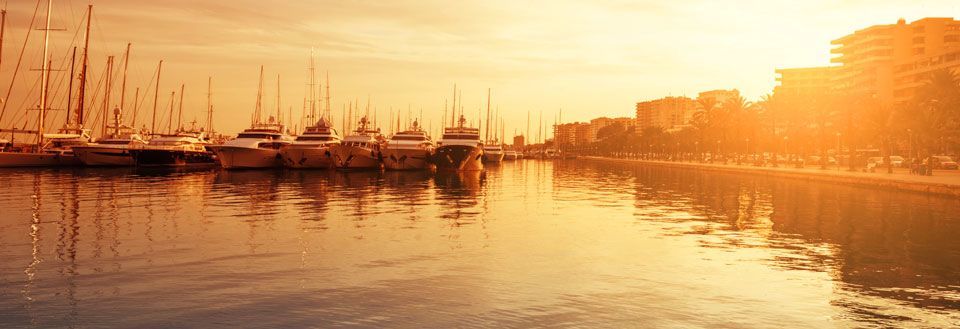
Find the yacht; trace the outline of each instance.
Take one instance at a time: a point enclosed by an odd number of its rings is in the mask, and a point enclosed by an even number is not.
[[[505,152],[501,144],[496,140],[486,142],[483,147],[483,155],[482,160],[484,163],[488,163],[497,164],[503,161],[505,156]]]
[[[88,144],[91,138],[89,129],[69,129],[65,128],[56,133],[42,134],[42,142],[38,144],[18,147],[11,145],[0,152],[0,167],[42,167],[75,166],[82,164],[74,154],[73,148]]]
[[[502,159],[509,161],[515,160],[519,160],[521,156],[521,153],[517,151],[513,150],[505,150],[504,153],[504,158]]]
[[[136,146],[130,149],[131,156],[138,167],[183,167],[212,166],[216,165],[216,157],[206,149],[207,144],[204,132],[179,130],[173,134],[160,135],[150,140],[149,144]]]
[[[479,129],[469,127],[465,127],[466,119],[461,115],[457,126],[445,128],[443,136],[438,142],[434,158],[434,162],[438,170],[468,171],[483,170],[483,166],[482,157],[484,152],[482,143],[480,139]]]
[[[292,139],[284,133],[284,126],[277,122],[274,117],[270,117],[267,123],[255,123],[249,128],[238,134],[237,138],[227,141],[220,145],[208,146],[216,155],[224,169],[279,168],[282,164],[280,152],[281,148],[291,143]]]
[[[358,127],[353,134],[346,136],[340,144],[333,145],[331,152],[337,169],[348,170],[365,170],[380,169],[382,154],[380,148],[383,137],[378,129],[370,128],[368,119],[365,115],[360,121]]]
[[[335,167],[332,153],[331,151],[334,146],[341,143],[341,137],[338,132],[334,129],[326,117],[321,117],[314,126],[306,127],[303,133],[299,136],[291,143],[281,148],[280,153],[283,165],[288,168],[296,168],[300,169],[315,168],[327,169]]]
[[[430,158],[434,150],[434,144],[427,133],[420,127],[417,121],[414,121],[408,130],[396,133],[384,144],[383,151],[383,161],[385,168],[393,170],[407,170],[428,169],[430,165]]]
[[[131,166],[135,165],[134,160],[130,153],[130,149],[147,144],[147,143],[136,129],[121,124],[121,110],[118,108],[114,110],[114,125],[110,127],[114,130],[109,136],[97,140],[96,142],[85,145],[75,146],[72,148],[79,161],[85,165],[90,166]]]

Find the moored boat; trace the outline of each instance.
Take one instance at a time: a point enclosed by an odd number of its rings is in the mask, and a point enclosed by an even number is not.
[[[278,168],[282,165],[280,149],[292,142],[290,137],[283,132],[284,127],[278,123],[271,117],[268,123],[255,123],[249,128],[238,134],[237,138],[227,141],[220,145],[212,145],[207,147],[216,154],[221,166],[225,169],[249,169]]]
[[[484,166],[482,161],[483,151],[482,144],[480,140],[479,129],[465,126],[467,120],[461,115],[457,126],[445,128],[442,138],[438,141],[436,151],[433,158],[438,170],[469,171],[483,170]]]
[[[430,166],[430,158],[434,151],[434,145],[430,137],[419,125],[417,121],[414,121],[408,130],[396,133],[384,144],[383,151],[383,161],[385,168],[393,170],[413,170],[428,169]]]
[[[109,136],[96,140],[96,142],[85,145],[75,146],[72,148],[76,156],[81,163],[88,166],[135,166],[135,162],[129,150],[147,143],[136,129],[121,124],[121,109],[114,109],[114,125],[110,127],[114,129]]]
[[[160,135],[150,140],[150,144],[137,146],[130,150],[131,155],[138,167],[182,167],[215,166],[216,162],[215,155],[206,149],[206,143],[203,132],[186,131],[181,130],[173,134]]]
[[[281,148],[280,153],[283,165],[288,168],[305,169],[327,169],[334,168],[335,164],[332,152],[332,148],[336,145],[341,143],[341,138],[339,134],[332,126],[326,117],[322,117],[314,126],[307,127],[301,135],[297,136],[293,142]]]
[[[381,168],[381,160],[382,156],[381,149],[382,136],[379,129],[374,129],[369,126],[369,121],[365,115],[360,121],[358,127],[353,134],[347,135],[340,144],[333,145],[331,151],[336,168],[342,170],[377,170]]]

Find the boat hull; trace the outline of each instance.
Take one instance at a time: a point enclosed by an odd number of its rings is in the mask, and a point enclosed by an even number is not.
[[[225,146],[221,145],[215,147],[211,147],[219,160],[221,166],[225,169],[255,169],[278,168],[281,166],[279,150],[275,149],[250,148]]]
[[[77,166],[81,164],[74,154],[50,153],[16,152],[0,152],[0,168],[9,167],[52,167]]]
[[[499,163],[503,161],[505,156],[505,154],[504,153],[500,153],[484,152],[483,156],[482,157],[482,161],[485,163]]]
[[[434,158],[434,162],[438,170],[457,171],[472,171],[483,170],[484,166],[482,160],[483,152],[481,148],[473,146],[457,145],[446,145],[437,148]]]
[[[515,153],[506,153],[505,155],[504,153],[504,158],[502,159],[511,161],[513,160],[517,160],[519,159],[519,155]]]
[[[407,149],[387,148],[383,150],[383,163],[385,168],[391,170],[419,170],[428,169],[430,165],[430,151],[423,149]]]
[[[104,147],[87,146],[83,147],[75,147],[73,150],[79,161],[88,166],[134,166],[135,162],[130,152],[130,148]]]
[[[332,146],[319,146],[315,147],[286,147],[279,150],[284,167],[298,169],[330,169],[335,167],[333,156],[331,152]]]
[[[365,148],[353,146],[341,145],[332,146],[332,155],[336,168],[342,170],[379,170],[381,167],[380,155],[376,151]]]
[[[206,166],[213,166],[217,164],[214,157],[210,152],[205,152],[178,150],[159,150],[142,149],[130,151],[135,163],[139,167],[183,167]]]

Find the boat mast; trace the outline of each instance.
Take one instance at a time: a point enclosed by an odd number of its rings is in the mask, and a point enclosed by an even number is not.
[[[310,63],[309,71],[310,73],[310,78],[309,87],[310,91],[309,95],[310,109],[310,120],[315,122],[316,118],[316,91],[317,93],[316,85],[315,62],[313,51],[311,48]]]
[[[178,108],[178,117],[177,115],[178,121],[178,126],[177,124],[178,130],[183,129],[182,122],[183,103],[185,87],[185,84],[181,84],[180,94],[180,98]]]
[[[156,134],[156,126],[157,110],[159,91],[160,79],[163,60],[160,60],[158,64],[157,71],[154,100],[153,105],[153,111],[152,118],[150,134]]]
[[[175,95],[176,91],[172,91],[171,94],[169,104],[170,102],[170,105],[168,113],[168,126],[167,133],[169,134],[173,133],[172,132],[173,110],[174,106]]]
[[[78,126],[82,126],[84,122],[85,113],[84,113],[86,84],[87,80],[87,73],[89,61],[88,56],[90,33],[91,18],[93,5],[89,4],[87,12],[87,19],[84,37],[84,45],[81,63],[80,78],[80,83],[78,93],[77,112],[77,122]]]
[[[457,94],[456,89],[457,91],[456,83],[454,84],[453,95],[453,104],[451,118],[451,127],[455,127],[456,125],[456,118],[457,98]]]
[[[281,115],[281,98],[280,91],[281,93],[280,86],[280,76],[278,73],[277,78],[277,85],[276,106],[276,112],[277,116],[276,119],[278,124],[282,124]],[[281,131],[282,133],[282,128]]]
[[[207,104],[207,120],[206,129],[207,133],[212,132],[212,116],[213,112],[212,99],[212,76],[208,76],[208,81]]]
[[[254,116],[254,124],[258,124],[261,122],[262,102],[263,78],[263,65],[261,65],[260,70],[259,83],[258,87],[258,91]]]
[[[122,80],[121,85],[120,106],[119,106],[122,110],[126,110],[125,103],[125,98],[127,77],[129,58],[131,46],[131,43],[127,43],[127,44],[124,56],[124,63]]]
[[[50,63],[48,59],[49,55],[49,34],[51,17],[52,0],[47,0],[47,14],[44,32],[43,61],[41,73],[42,77],[41,88],[40,105],[38,117],[38,129],[37,131],[38,149],[43,146],[43,137],[45,113],[47,109],[47,95],[49,79],[49,73]]]
[[[133,105],[133,113],[132,118],[131,125],[135,130],[136,128],[136,123],[138,110],[139,106],[138,105],[140,88],[138,86],[135,90],[135,95]]]
[[[67,112],[66,119],[68,124],[74,123],[75,121],[72,117],[72,89],[75,71],[76,47],[73,47],[71,56],[70,77],[68,82],[67,97],[67,107],[66,105]]]
[[[6,16],[7,12],[6,9],[2,9],[1,11],[0,9],[0,64],[2,64],[2,60],[3,56],[2,57],[3,42],[5,27]],[[3,66],[1,65],[0,65],[1,68]]]
[[[324,100],[325,104],[324,108],[326,113],[327,119],[332,121],[332,115],[330,105],[330,88],[329,71],[325,72],[325,89],[326,91]]]
[[[489,87],[488,89],[486,121],[485,139],[488,143],[490,140],[490,119],[491,121],[490,112],[490,106],[491,90]]]
[[[103,121],[102,122],[102,135],[104,136],[108,135],[109,110],[109,106],[110,96],[112,85],[112,72],[113,66],[114,56],[108,56],[107,61],[106,76],[103,78],[105,79],[104,98],[102,104]]]

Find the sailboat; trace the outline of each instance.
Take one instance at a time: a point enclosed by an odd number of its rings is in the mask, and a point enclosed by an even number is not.
[[[261,65],[260,82],[260,87],[258,91],[257,102],[251,126],[238,134],[237,138],[226,142],[220,145],[212,145],[207,147],[214,152],[219,160],[222,168],[227,169],[279,168],[282,164],[280,149],[293,141],[286,133],[284,125],[275,117],[271,115],[265,123],[261,121],[262,104],[263,70]]]
[[[382,156],[381,149],[382,136],[379,129],[373,129],[366,115],[360,119],[358,128],[351,134],[345,137],[341,143],[333,145],[331,152],[337,169],[348,170],[375,170],[381,168],[381,160]]]
[[[74,155],[72,147],[87,144],[91,138],[91,130],[82,128],[82,122],[68,123],[57,133],[45,133],[45,127],[46,113],[49,109],[49,88],[51,65],[49,50],[49,37],[52,6],[52,0],[48,0],[46,11],[46,24],[43,30],[43,43],[40,91],[40,103],[36,109],[38,114],[36,130],[1,129],[0,132],[9,132],[15,134],[32,134],[36,136],[36,141],[34,145],[13,146],[0,149],[0,167],[43,167],[80,165],[79,161]],[[89,31],[91,4],[88,8],[87,31]],[[78,116],[82,119],[82,111]]]
[[[396,170],[407,170],[428,169],[435,147],[430,137],[419,125],[418,121],[414,120],[410,127],[407,130],[395,133],[384,145],[383,150],[383,159],[384,165],[387,169]]]

